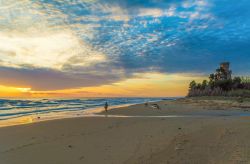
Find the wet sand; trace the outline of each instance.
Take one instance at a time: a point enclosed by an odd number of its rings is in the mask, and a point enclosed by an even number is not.
[[[164,101],[156,103],[160,106],[161,110],[152,109],[151,104],[147,106],[142,104],[110,110],[107,114],[104,112],[100,113],[100,117],[69,118],[65,119],[41,122],[23,125],[0,128],[0,164],[80,164],[85,163],[96,164],[100,163],[115,164],[125,163],[129,164],[146,163],[154,164],[161,163],[222,163],[250,163],[250,120],[248,108],[249,100],[229,99],[208,99],[182,99],[175,101]],[[183,116],[181,117],[164,117],[166,116]],[[135,117],[123,117],[125,116],[137,116]],[[113,116],[123,116],[121,117],[111,117]]]

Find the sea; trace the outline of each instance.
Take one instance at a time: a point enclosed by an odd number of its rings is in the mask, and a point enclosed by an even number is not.
[[[105,102],[108,102],[109,108],[133,104],[138,104],[147,102],[151,102],[163,100],[173,100],[177,98],[162,97],[160,98],[91,98],[69,99],[0,99],[0,122],[6,120],[12,120],[12,119],[16,120],[19,118],[28,118],[32,119],[37,118],[51,118],[49,119],[64,117],[68,117],[85,114],[89,111],[99,108],[102,110]]]

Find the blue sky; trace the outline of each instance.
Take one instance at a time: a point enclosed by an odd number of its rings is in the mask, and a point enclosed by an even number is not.
[[[165,74],[191,74],[206,75],[213,71],[221,61],[230,61],[234,74],[248,75],[250,68],[250,0],[244,0],[170,0],[69,0],[65,1],[59,0],[7,0],[0,0],[0,40],[2,44],[0,48],[0,79],[3,85],[14,85],[18,83],[22,85],[28,85],[38,90],[49,90],[100,85],[109,84],[125,79],[132,78],[140,73],[157,72]],[[47,79],[45,83],[42,79]]]

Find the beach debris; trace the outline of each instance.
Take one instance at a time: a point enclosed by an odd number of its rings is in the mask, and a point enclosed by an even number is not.
[[[154,109],[160,110],[160,106],[157,104],[153,104],[150,106]]]
[[[73,146],[72,145],[68,145],[68,148],[72,148]]]
[[[181,130],[183,128],[180,127],[177,129]]]

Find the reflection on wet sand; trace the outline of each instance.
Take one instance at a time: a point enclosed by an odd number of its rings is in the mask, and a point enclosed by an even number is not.
[[[36,121],[33,117],[34,116],[23,116],[25,117],[12,118],[14,119],[0,121],[0,127],[10,126],[19,125],[26,124],[30,124]]]

